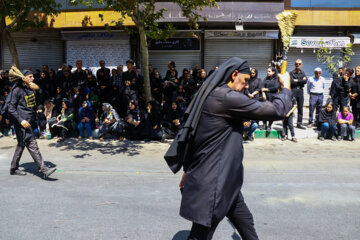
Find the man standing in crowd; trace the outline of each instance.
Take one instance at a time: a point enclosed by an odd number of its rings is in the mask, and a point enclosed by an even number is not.
[[[188,116],[186,122],[164,157],[172,170],[175,174],[182,166],[185,172],[180,183],[180,187],[183,191],[180,213],[181,216],[193,222],[189,240],[211,240],[217,226],[226,215],[238,231],[243,240],[257,240],[258,237],[254,227],[253,217],[246,205],[241,192],[243,180],[243,166],[242,127],[244,119],[253,119],[278,120],[283,119],[291,107],[290,76],[285,74],[284,81],[281,76],[279,80],[282,89],[280,94],[274,95],[273,101],[260,102],[250,98],[244,94],[244,90],[250,77],[250,69],[247,61],[235,57],[228,60],[204,82],[198,93],[190,104],[187,111]]]
[[[314,77],[310,77],[307,84],[307,90],[309,95],[310,93],[310,99],[309,103],[310,107],[309,114],[309,121],[308,128],[314,127],[313,126],[314,120],[313,116],[315,108],[316,110],[316,120],[318,120],[318,116],[321,110],[321,109],[323,102],[324,93],[325,85],[325,78],[321,76],[322,70],[318,67],[314,69],[314,73],[315,75]]]
[[[291,89],[293,97],[296,99],[297,104],[298,108],[297,109],[298,113],[297,122],[297,128],[304,129],[306,128],[302,125],[303,115],[304,94],[303,89],[305,85],[307,82],[307,78],[305,72],[301,69],[303,64],[301,59],[297,59],[295,62],[295,68],[294,70],[290,72],[291,82]]]
[[[136,95],[138,95],[138,83],[136,69],[134,65],[134,61],[130,59],[126,61],[127,69],[128,69],[127,71],[123,73],[123,80],[124,82],[128,80],[131,82],[131,89],[135,91],[136,91]]]
[[[40,171],[44,174],[44,178],[46,178],[56,171],[56,168],[48,168],[45,164],[34,136],[33,130],[36,126],[36,109],[35,90],[39,87],[33,85],[33,75],[28,69],[23,72],[25,78],[17,80],[10,94],[10,99],[8,105],[8,112],[12,118],[15,129],[17,141],[18,141],[11,165],[10,172],[11,175],[26,175],[26,172],[19,169],[19,164],[24,148],[26,147]]]
[[[73,83],[76,88],[77,86],[77,88],[79,92],[79,102],[86,100],[87,88],[87,75],[85,71],[85,70],[82,69],[83,65],[82,64],[82,60],[77,60],[76,63],[76,70],[72,73]]]
[[[105,78],[109,79],[107,80],[110,81],[110,69],[105,67],[105,61],[103,60],[101,60],[99,61],[100,69],[98,69],[96,75],[97,79],[99,79],[100,73],[102,71],[104,72]]]

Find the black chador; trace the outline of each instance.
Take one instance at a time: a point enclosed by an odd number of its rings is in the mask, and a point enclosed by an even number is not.
[[[13,121],[16,134],[17,141],[18,141],[11,165],[10,172],[11,175],[25,175],[26,173],[18,169],[21,156],[25,147],[27,148],[34,161],[37,165],[39,169],[44,175],[46,177],[53,173],[57,169],[53,168],[48,168],[45,164],[39,149],[32,130],[36,127],[36,105],[35,92],[28,87],[19,79],[15,84],[12,89],[9,95],[8,111]],[[27,75],[32,75],[28,70]]]
[[[186,121],[183,127],[179,132],[165,156],[166,161],[175,174],[182,166],[186,174],[186,180],[184,185],[180,211],[181,216],[193,222],[192,230],[188,239],[210,239],[220,221],[227,216],[237,229],[243,240],[258,239],[255,229],[252,216],[244,201],[241,191],[243,180],[243,166],[242,127],[243,119],[251,119],[278,120],[283,119],[291,107],[291,91],[283,88],[279,94],[274,94],[272,101],[261,102],[251,99],[242,92],[236,91],[229,87],[226,81],[231,78],[235,70],[243,74],[250,74],[250,70],[247,62],[239,58],[231,58],[219,67],[204,83],[190,104],[186,113]]]

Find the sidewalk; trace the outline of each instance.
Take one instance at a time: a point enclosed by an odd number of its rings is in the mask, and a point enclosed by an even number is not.
[[[271,130],[270,134],[266,134],[266,131],[264,130],[257,129],[254,134],[255,138],[276,138],[280,139],[282,136],[282,121],[275,121],[272,126],[272,130]],[[303,129],[296,128],[297,116],[297,111],[296,109],[294,113],[293,124],[295,133],[295,137],[298,139],[305,138],[317,138],[318,136],[318,131],[316,127]],[[309,119],[309,108],[304,106],[303,111],[303,126],[307,126]],[[360,138],[360,130],[356,130],[355,137],[356,138]],[[290,132],[288,132],[288,136],[290,137]],[[315,116],[315,111],[314,113],[314,118]],[[262,124],[262,122],[259,123]]]

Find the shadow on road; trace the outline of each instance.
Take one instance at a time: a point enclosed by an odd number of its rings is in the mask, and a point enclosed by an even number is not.
[[[138,155],[142,146],[140,145],[141,141],[117,141],[115,146],[112,141],[104,140],[105,141],[91,140],[71,138],[67,138],[65,141],[58,143],[50,143],[48,147],[54,147],[61,148],[60,151],[69,151],[73,150],[80,151],[84,151],[84,152],[92,150],[96,150],[103,154],[115,155],[121,153],[126,154],[130,156]],[[92,155],[88,153],[83,153],[85,154],[74,155],[75,158],[84,158]]]
[[[181,231],[180,231],[174,235],[175,236],[171,239],[174,240],[186,240],[188,237],[190,233],[190,231],[188,230],[183,230]]]
[[[43,178],[43,175],[39,170],[36,164],[31,162],[26,162],[28,163],[23,163],[19,166],[25,169],[23,170],[29,174],[32,174],[40,178]],[[47,161],[44,162],[46,166],[50,167],[52,168],[57,166],[51,162]],[[49,177],[44,180],[48,181],[56,181],[59,179]],[[52,176],[57,173],[56,172],[51,175]]]

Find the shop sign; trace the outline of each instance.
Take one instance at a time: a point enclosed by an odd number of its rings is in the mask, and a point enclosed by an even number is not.
[[[68,31],[70,32],[62,32],[62,40],[79,41],[98,40],[122,40],[128,38],[123,32],[116,32],[114,31],[110,32],[106,31],[102,32],[95,31],[83,32],[74,32]]]
[[[148,45],[148,49],[151,50],[200,50],[200,40],[196,38],[170,38],[166,40],[155,40],[153,39],[149,41]]]
[[[272,30],[270,31],[263,30],[248,31],[250,30],[240,31],[229,31],[226,30],[222,31],[205,31],[205,39],[278,39],[278,30]]]
[[[317,48],[324,47],[336,49],[345,48],[349,43],[350,45],[350,38],[348,37],[291,37],[290,43],[290,47],[297,48]]]

